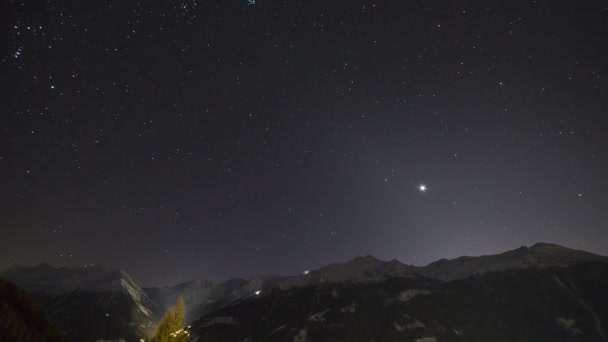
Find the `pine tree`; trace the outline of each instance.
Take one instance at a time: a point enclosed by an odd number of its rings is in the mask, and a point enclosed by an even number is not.
[[[151,342],[189,342],[189,332],[184,327],[184,302],[182,297],[180,297],[177,302],[176,306],[172,307],[166,312],[156,329],[155,335],[151,340]]]

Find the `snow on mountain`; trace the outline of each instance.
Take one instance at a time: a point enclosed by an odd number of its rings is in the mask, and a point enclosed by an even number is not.
[[[183,297],[185,305],[185,319],[188,323],[194,321],[204,314],[238,300],[252,296],[269,284],[269,280],[277,278],[273,276],[258,276],[247,280],[238,278],[234,278],[221,283],[217,284],[204,280],[196,280],[171,286],[148,288],[143,289],[153,301],[159,304],[163,312],[175,305],[179,296]]]
[[[108,270],[99,266],[90,266],[71,269],[65,268],[55,268],[47,264],[43,264],[34,267],[14,266],[0,273],[0,278],[4,278],[16,284],[31,294],[50,315],[77,341],[116,340],[122,339],[135,340],[148,337],[161,313],[157,306],[126,272]]]
[[[202,280],[196,280],[184,283],[173,286],[150,288],[143,288],[152,300],[159,304],[163,313],[176,304],[179,297],[183,297],[185,306],[185,319],[188,323],[197,315],[197,311],[202,306],[206,305],[211,298],[216,290],[216,285],[208,281]]]
[[[284,289],[299,286],[305,286],[310,284],[319,283],[350,282],[364,282],[368,281],[372,282],[385,280],[391,277],[405,277],[407,278],[416,276],[415,267],[403,264],[396,260],[387,261],[383,261],[369,255],[363,257],[359,256],[350,261],[343,263],[334,263],[316,270],[308,271],[296,276],[290,277],[282,277],[274,279],[269,282],[275,286]]]
[[[608,283],[608,263],[600,262],[579,263],[594,258],[550,246],[534,246],[521,251],[514,251],[505,257],[505,263],[510,266],[513,260],[526,259],[526,264],[513,264],[518,268],[508,272],[488,272],[457,281],[444,281],[417,276],[411,277],[397,277],[384,281],[368,281],[383,279],[387,262],[369,260],[379,271],[379,277],[356,277],[360,270],[371,266],[348,263],[335,265],[342,281],[329,281],[286,289],[270,289],[264,293],[222,307],[192,323],[192,335],[203,341],[379,341],[513,341],[517,340],[542,341],[607,341],[602,317],[608,317],[608,297],[604,296]],[[486,256],[467,260],[485,265]],[[553,267],[526,267],[550,264],[558,264]]]
[[[442,259],[423,267],[419,267],[403,264],[396,260],[384,261],[371,256],[359,256],[345,263],[334,263],[316,270],[311,270],[299,275],[287,277],[269,277],[251,288],[257,287],[261,289],[267,285],[284,289],[318,283],[355,282],[377,282],[396,277],[404,278],[423,277],[444,280],[462,279],[477,273],[484,273],[490,271],[494,271],[535,267],[543,268],[553,266],[566,266],[587,261],[599,261],[608,262],[608,257],[602,256],[549,243],[538,243],[530,247],[523,246],[517,249],[505,252],[501,254],[475,257],[463,256],[452,260]]]
[[[452,260],[442,259],[423,267],[418,268],[418,273],[422,276],[430,278],[445,280],[461,279],[466,278],[474,274],[479,274],[491,271],[497,271],[517,269],[523,269],[533,267],[545,268],[552,266],[567,266],[578,263],[588,261],[597,261],[608,262],[608,257],[602,256],[579,250],[576,250],[553,244],[543,243],[538,243],[530,247],[523,246],[517,249],[505,252],[501,254],[482,256],[477,257],[463,256]]]
[[[56,294],[76,291],[99,292],[111,292],[123,290],[125,285],[140,290],[138,286],[126,272],[109,270],[97,265],[88,266],[77,268],[55,268],[47,264],[43,264],[33,267],[15,266],[6,270],[1,273],[2,276],[18,284],[30,292],[43,292],[52,294]]]
[[[268,287],[288,288],[319,283],[344,282],[374,282],[396,277],[410,278],[418,276],[446,280],[465,278],[473,274],[492,271],[533,267],[565,266],[584,261],[608,261],[607,257],[548,243],[538,243],[530,247],[523,246],[517,249],[498,254],[475,257],[465,256],[450,260],[442,259],[423,267],[417,267],[403,264],[396,260],[384,261],[371,256],[359,256],[345,263],[334,263],[324,267],[293,276],[258,276],[248,279],[233,279],[217,285],[201,279],[167,287],[141,289],[126,272],[109,270],[95,265],[71,269],[65,268],[55,268],[46,263],[34,267],[14,266],[0,272],[0,276],[10,280],[32,293],[41,292],[51,294],[67,293],[74,291],[97,292],[126,292],[138,303],[148,302],[152,299],[165,309],[175,304],[179,296],[183,296],[187,306],[193,308],[213,302],[223,297],[230,297],[236,299],[249,296]]]
[[[32,294],[40,293],[54,296],[76,292],[91,293],[120,293],[128,295],[143,314],[149,317],[153,317],[152,303],[146,294],[126,272],[109,270],[97,265],[92,265],[76,268],[55,268],[48,264],[43,264],[33,267],[13,266],[0,273],[0,277],[10,280]]]
[[[360,256],[343,263],[334,263],[324,267],[292,276],[257,276],[247,280],[235,278],[219,284],[215,284],[204,280],[197,280],[166,287],[141,289],[126,272],[109,270],[95,265],[73,269],[55,268],[47,264],[32,267],[14,266],[0,272],[0,277],[8,279],[33,294],[43,294],[50,298],[44,298],[52,308],[65,306],[54,302],[68,300],[82,307],[82,303],[88,303],[105,318],[107,314],[125,317],[125,322],[133,322],[145,329],[150,329],[159,316],[176,303],[179,296],[183,296],[186,306],[186,321],[191,322],[220,309],[238,304],[251,298],[262,297],[273,288],[284,289],[325,284],[358,284],[383,281],[392,278],[420,279],[429,278],[446,281],[466,278],[472,275],[502,270],[523,269],[532,267],[567,266],[586,261],[599,261],[608,262],[608,257],[601,256],[552,244],[541,243],[528,247],[523,247],[500,254],[475,257],[465,256],[450,260],[442,259],[421,268],[403,264],[396,260],[384,261],[371,256]],[[429,293],[415,289],[394,298],[405,302],[417,295],[427,295]],[[337,291],[331,295],[337,298],[341,296]],[[115,307],[116,303],[121,303],[121,309]]]
[[[451,260],[442,259],[423,267],[419,267],[403,264],[395,259],[388,261],[380,260],[372,256],[359,256],[345,263],[334,263],[318,269],[309,271],[293,276],[260,276],[251,278],[244,284],[240,284],[238,289],[233,294],[235,299],[253,295],[259,290],[261,295],[268,286],[283,289],[325,283],[381,282],[389,278],[405,278],[424,277],[443,280],[461,279],[477,273],[511,269],[521,269],[533,267],[566,266],[586,261],[601,261],[608,262],[608,257],[601,256],[548,243],[539,243],[529,247],[523,247],[500,254],[475,257],[464,256]]]
[[[175,304],[179,296],[183,296],[186,306],[186,321],[191,322],[212,311],[228,305],[232,305],[240,300],[263,295],[271,288],[278,288],[285,289],[323,283],[338,283],[361,282],[382,281],[392,277],[416,277],[415,267],[404,265],[395,260],[386,262],[370,256],[356,258],[348,262],[332,264],[322,268],[294,276],[279,276],[265,275],[255,276],[247,280],[241,279],[232,279],[216,285],[206,281],[193,281],[169,287],[155,288],[145,288],[144,290],[152,300],[160,304],[164,311]]]

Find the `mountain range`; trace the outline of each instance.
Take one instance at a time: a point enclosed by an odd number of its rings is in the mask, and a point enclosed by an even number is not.
[[[186,319],[195,338],[202,341],[425,341],[608,341],[608,257],[551,244],[541,243],[493,255],[439,260],[423,267],[405,265],[396,260],[384,261],[365,255],[344,263],[336,263],[294,276],[260,276],[249,279],[236,278],[217,284],[201,279],[166,287],[142,288],[125,272],[109,270],[95,265],[72,269],[56,268],[46,264],[31,267],[13,266],[0,272],[0,277],[13,283],[30,294],[48,314],[75,341],[121,340],[137,341],[150,335],[162,315],[182,295],[186,305]]]

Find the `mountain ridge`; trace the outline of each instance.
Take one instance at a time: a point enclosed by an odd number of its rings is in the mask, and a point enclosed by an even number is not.
[[[545,250],[545,254],[555,254],[553,253],[546,253],[547,249],[560,250],[566,253],[573,253],[579,256],[587,256],[582,258],[584,260],[595,260],[608,262],[608,256],[593,253],[582,250],[566,247],[558,244],[542,242],[537,242],[530,246],[523,245],[517,248],[496,254],[484,254],[476,256],[466,255],[459,256],[451,259],[446,258],[442,258],[422,266],[416,266],[404,263],[395,258],[388,260],[380,259],[370,254],[364,255],[358,255],[346,261],[330,263],[315,269],[308,270],[304,273],[288,275],[280,275],[266,274],[256,275],[249,277],[233,277],[223,281],[215,282],[202,278],[198,278],[170,285],[158,286],[141,286],[142,289],[159,289],[174,288],[182,286],[186,286],[194,282],[207,283],[213,285],[218,285],[232,281],[245,281],[250,282],[256,280],[281,279],[306,275],[326,269],[331,269],[338,266],[351,265],[369,265],[392,264],[414,269],[419,271],[431,267],[436,267],[437,264],[443,264],[450,262],[465,260],[479,260],[509,255],[518,252],[537,252]],[[115,272],[119,272],[131,282],[136,283],[126,270],[114,270],[108,269],[101,265],[93,264],[73,268],[61,266],[57,267],[45,262],[39,264],[31,266],[27,266],[18,264],[9,265],[3,269],[0,269],[0,277],[5,277],[16,270],[25,270],[29,272],[42,270],[51,271],[55,271],[62,270],[66,271],[75,270],[103,270],[109,273]],[[564,258],[563,262],[577,262],[577,259],[568,260]],[[542,262],[536,266],[543,266]],[[556,262],[559,260],[554,260],[551,262]]]
[[[53,267],[47,263],[32,267],[20,266],[10,267],[0,273],[0,277],[10,281],[32,295],[48,314],[54,317],[76,341],[87,341],[89,336],[104,339],[126,338],[130,340],[148,337],[156,321],[162,313],[158,305],[149,299],[147,295],[131,277],[127,272],[110,270],[98,265],[89,265],[77,268]]]
[[[0,272],[0,277],[13,282],[35,296],[47,310],[61,323],[77,325],[87,316],[95,317],[84,324],[97,324],[112,317],[119,321],[131,323],[113,327],[120,335],[103,335],[103,326],[93,330],[97,337],[113,338],[122,337],[130,333],[134,321],[138,330],[131,337],[144,338],[152,329],[156,320],[182,296],[186,304],[186,321],[190,323],[234,305],[240,305],[279,291],[294,291],[298,293],[301,289],[331,286],[359,286],[364,288],[373,284],[384,284],[395,279],[418,286],[399,295],[397,301],[406,301],[418,295],[431,293],[432,284],[447,283],[468,278],[473,275],[482,275],[496,271],[542,269],[571,266],[590,261],[598,261],[608,265],[608,257],[549,243],[537,243],[529,247],[524,246],[498,254],[476,256],[462,256],[452,259],[440,259],[425,266],[406,265],[395,259],[385,261],[370,255],[358,256],[345,262],[332,263],[317,269],[289,276],[258,275],[247,279],[234,278],[218,283],[198,279],[164,287],[141,287],[124,271],[109,270],[99,265],[89,265],[72,269],[63,267],[56,268],[47,263],[31,267],[15,265]],[[88,331],[71,331],[77,337],[88,336]],[[63,308],[69,303],[70,309],[57,311],[60,302]]]
[[[221,308],[192,323],[192,333],[203,341],[241,342],[246,341],[333,341],[370,342],[424,341],[428,342],[459,341],[607,341],[605,324],[608,320],[608,262],[583,261],[566,267],[552,266],[541,268],[533,267],[481,273],[467,278],[448,281],[426,278],[392,278],[380,282],[322,283],[286,289],[277,288]]]

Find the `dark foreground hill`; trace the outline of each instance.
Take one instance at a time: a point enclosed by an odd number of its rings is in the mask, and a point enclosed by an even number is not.
[[[46,315],[30,295],[9,282],[0,279],[0,341],[41,342],[66,342],[70,340]]]
[[[599,262],[586,262],[567,267],[532,268],[489,272],[459,280],[444,282],[427,278],[394,278],[379,282],[339,283],[323,283],[283,290],[273,289],[258,297],[253,297],[223,308],[194,323],[193,330],[204,342],[257,341],[373,341],[377,342],[402,341],[608,341],[608,264]]]

